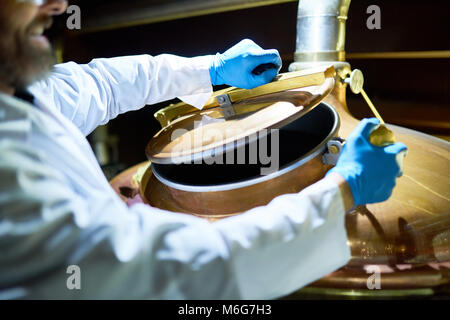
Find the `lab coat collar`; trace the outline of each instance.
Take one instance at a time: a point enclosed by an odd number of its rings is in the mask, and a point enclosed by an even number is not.
[[[33,105],[34,105],[34,97],[29,91],[25,90],[19,90],[21,91],[17,91],[14,95],[14,97],[18,98],[27,102]]]

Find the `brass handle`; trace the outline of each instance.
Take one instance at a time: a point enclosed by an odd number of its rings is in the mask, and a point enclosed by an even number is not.
[[[395,139],[394,134],[391,130],[387,128],[384,121],[372,102],[366,93],[363,88],[364,80],[363,74],[360,70],[356,69],[351,72],[351,76],[343,81],[348,84],[349,84],[351,91],[356,94],[361,93],[364,99],[374,114],[376,118],[380,121],[380,125],[379,125],[370,133],[369,140],[373,145],[382,147],[390,145],[395,143]]]
[[[387,128],[385,124],[380,124],[372,131],[369,137],[369,139],[370,143],[376,146],[383,147],[396,143],[395,142],[394,132]]]

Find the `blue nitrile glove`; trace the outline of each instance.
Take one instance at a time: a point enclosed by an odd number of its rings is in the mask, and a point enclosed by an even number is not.
[[[209,70],[211,81],[213,85],[220,85],[224,84],[245,89],[251,89],[267,83],[273,80],[281,68],[282,62],[278,51],[274,49],[268,50],[263,49],[252,41],[248,39],[244,39],[223,54],[217,53],[211,62]]]
[[[369,141],[369,136],[373,129],[379,124],[379,120],[373,118],[368,119],[363,119],[354,131],[348,137],[336,166],[327,173],[334,172],[339,173],[348,183],[352,192],[355,206],[385,201],[389,198],[396,183],[396,178],[402,175],[397,160],[397,155],[400,154],[398,158],[403,157],[406,152],[407,148],[403,143],[397,143],[384,147],[373,146]]]

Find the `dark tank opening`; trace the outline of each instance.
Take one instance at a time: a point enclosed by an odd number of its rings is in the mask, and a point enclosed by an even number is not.
[[[260,139],[252,145],[248,143],[238,151],[234,150],[229,153],[217,157],[216,161],[222,159],[222,163],[207,164],[203,160],[201,164],[196,163],[182,164],[162,164],[152,163],[153,171],[166,180],[183,185],[196,186],[213,186],[239,182],[257,178],[272,172],[282,169],[299,160],[324,141],[331,132],[337,119],[330,107],[322,103],[307,114],[285,126],[278,131],[278,139],[269,135],[265,138],[267,145],[266,149],[262,145]],[[245,164],[238,164],[238,154],[245,154]],[[276,150],[276,146],[272,147],[272,138],[279,143],[279,152],[270,152]],[[257,158],[256,164],[249,164],[250,160]],[[234,164],[229,164],[229,160],[234,158]],[[255,158],[255,147],[259,151]],[[275,160],[278,153],[279,161]],[[260,155],[262,146],[262,157]]]

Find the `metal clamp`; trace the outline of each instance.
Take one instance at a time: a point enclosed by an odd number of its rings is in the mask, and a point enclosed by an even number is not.
[[[337,162],[345,140],[341,138],[337,137],[330,139],[327,143],[327,148],[325,152],[322,156],[322,162],[325,164],[331,165],[335,166]]]
[[[224,116],[226,118],[236,115],[235,109],[234,108],[228,95],[226,94],[222,94],[224,95],[218,95],[216,98],[218,102]]]

